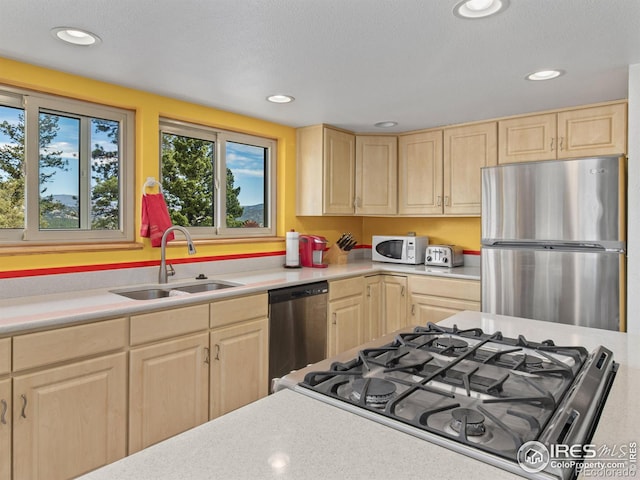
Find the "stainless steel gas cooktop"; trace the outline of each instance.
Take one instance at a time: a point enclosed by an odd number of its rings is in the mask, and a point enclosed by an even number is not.
[[[504,338],[500,332],[486,333],[479,329],[463,330],[442,327],[430,323],[425,327],[416,327],[413,331],[396,335],[391,342],[377,346],[371,344],[347,358],[343,355],[292,373],[279,381],[277,389],[287,387],[320,400],[529,478],[548,478],[567,479],[577,475],[575,466],[554,467],[540,455],[552,445],[573,445],[589,443],[617,368],[611,352],[602,346],[590,353],[580,346],[560,346],[549,340],[538,343],[522,338]]]

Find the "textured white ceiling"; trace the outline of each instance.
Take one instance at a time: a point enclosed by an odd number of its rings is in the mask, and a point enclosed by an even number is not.
[[[480,21],[456,18],[451,12],[458,0],[0,0],[0,56],[2,56],[298,127],[323,122],[359,132],[374,131],[373,123],[391,119],[400,124],[383,132],[402,131],[616,99],[627,98],[627,65],[640,63],[640,0],[511,0],[508,10]],[[55,40],[49,30],[62,25],[90,30],[102,37],[102,43],[92,48],[74,47]],[[525,82],[524,75],[543,68],[561,68],[567,74],[549,82]],[[265,102],[266,95],[283,92],[297,98],[293,104],[278,105]]]

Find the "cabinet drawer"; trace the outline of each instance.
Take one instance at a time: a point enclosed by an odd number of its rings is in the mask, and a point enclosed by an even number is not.
[[[6,338],[4,339],[0,339],[0,375],[8,374],[11,370],[11,338]]]
[[[426,295],[460,299],[478,302],[480,301],[480,282],[476,280],[455,279],[430,276],[411,276],[409,280],[409,288],[411,293]]]
[[[13,370],[18,371],[112,351],[124,348],[127,344],[127,322],[126,317],[112,320],[42,332],[18,336],[13,338]]]
[[[208,330],[209,304],[203,304],[190,307],[180,308],[133,316],[131,318],[131,345],[137,345],[205,330]]]
[[[329,282],[329,301],[363,294],[364,290],[364,277],[355,277],[346,279],[333,281]]]
[[[268,295],[267,293],[230,299],[217,302],[211,304],[210,313],[210,327],[215,328],[228,325],[242,321],[267,317],[268,315]]]

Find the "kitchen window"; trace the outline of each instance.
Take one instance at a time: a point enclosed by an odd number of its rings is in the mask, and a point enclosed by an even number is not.
[[[3,244],[48,243],[102,243],[133,240],[133,112],[78,101],[28,93],[0,91],[0,240]]]
[[[162,120],[160,126],[162,186],[173,224],[188,228],[192,236],[202,238],[275,236],[275,173],[276,145],[274,140],[231,132],[217,130],[170,120]]]

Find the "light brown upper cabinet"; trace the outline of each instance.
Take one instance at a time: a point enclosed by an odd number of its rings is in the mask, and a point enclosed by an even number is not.
[[[296,214],[302,216],[333,215],[348,215],[354,213],[355,187],[355,135],[322,125],[317,125],[297,129],[297,171]]]
[[[437,130],[403,135],[399,136],[398,185],[398,213],[408,215],[436,215],[442,213],[443,165],[443,130]]]
[[[604,105],[537,115],[524,116],[499,121],[499,163],[509,163],[556,159],[574,158],[586,156],[626,154],[626,140],[627,120],[626,103],[614,103]]]
[[[356,184],[355,213],[362,215],[385,215],[397,213],[397,137],[393,136],[356,136]]]
[[[443,203],[443,213],[449,215],[467,215],[471,216],[480,215],[481,211],[481,168],[497,165],[497,122],[488,122],[444,129],[443,198],[437,198],[437,203]]]
[[[481,203],[481,168],[497,164],[497,122],[482,123],[414,133],[400,136],[399,143],[398,179],[399,189],[398,213],[405,215],[446,215],[473,216],[480,215]]]

